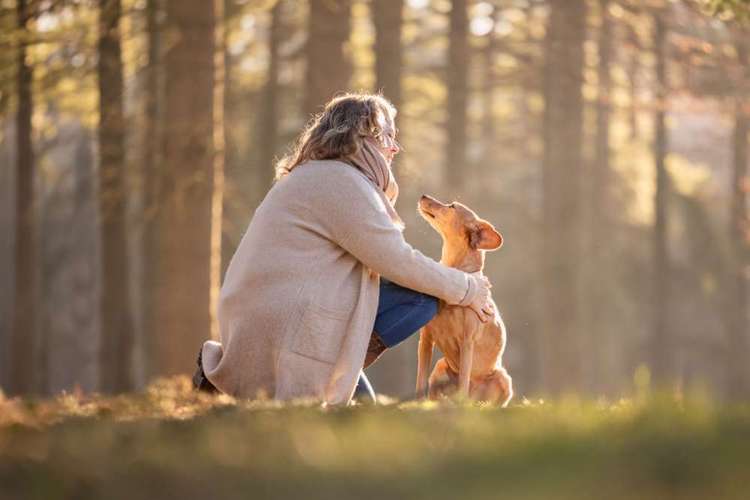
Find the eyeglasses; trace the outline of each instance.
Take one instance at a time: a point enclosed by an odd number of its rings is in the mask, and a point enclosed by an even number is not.
[[[396,148],[400,150],[403,149],[400,143],[396,139],[396,138],[389,135],[380,133],[375,137],[383,148],[388,149]]]

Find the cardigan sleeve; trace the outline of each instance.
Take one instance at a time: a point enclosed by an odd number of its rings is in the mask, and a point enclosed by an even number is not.
[[[474,300],[478,289],[477,279],[469,274],[442,264],[424,255],[406,242],[401,231],[395,227],[386,211],[383,201],[368,181],[358,175],[342,175],[323,190],[328,192],[324,221],[333,240],[369,268],[399,285],[445,300],[448,304],[468,305]]]

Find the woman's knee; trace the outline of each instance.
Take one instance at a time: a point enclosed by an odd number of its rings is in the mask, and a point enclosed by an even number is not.
[[[422,295],[419,300],[414,304],[410,319],[408,322],[412,334],[417,332],[421,328],[431,321],[436,315],[438,311],[438,299],[428,295]]]
[[[412,290],[400,289],[399,292],[402,296],[398,304],[394,304],[386,311],[378,316],[375,323],[375,330],[379,335],[386,347],[393,347],[415,333],[426,324],[438,313],[438,299]]]

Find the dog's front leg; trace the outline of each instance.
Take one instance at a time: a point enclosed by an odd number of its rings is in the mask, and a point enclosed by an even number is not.
[[[434,342],[431,333],[427,327],[420,329],[420,334],[418,352],[418,368],[416,386],[416,394],[417,398],[422,398],[426,396],[429,373],[431,365]]]
[[[477,318],[473,317],[473,311],[467,311],[464,315],[464,332],[460,353],[459,380],[459,393],[464,397],[469,397],[471,375],[472,371],[474,345],[479,326]]]
[[[461,347],[460,354],[459,381],[459,393],[464,397],[468,397],[469,393],[473,358],[474,342],[472,339],[467,336],[464,341]]]

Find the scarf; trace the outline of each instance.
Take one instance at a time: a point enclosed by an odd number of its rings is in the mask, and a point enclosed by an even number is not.
[[[376,191],[383,201],[387,212],[395,226],[403,232],[404,226],[403,221],[396,211],[394,205],[400,191],[386,159],[377,146],[375,139],[368,137],[364,137],[362,146],[355,154],[345,158],[345,161],[350,164],[364,174],[367,179],[375,186]]]

